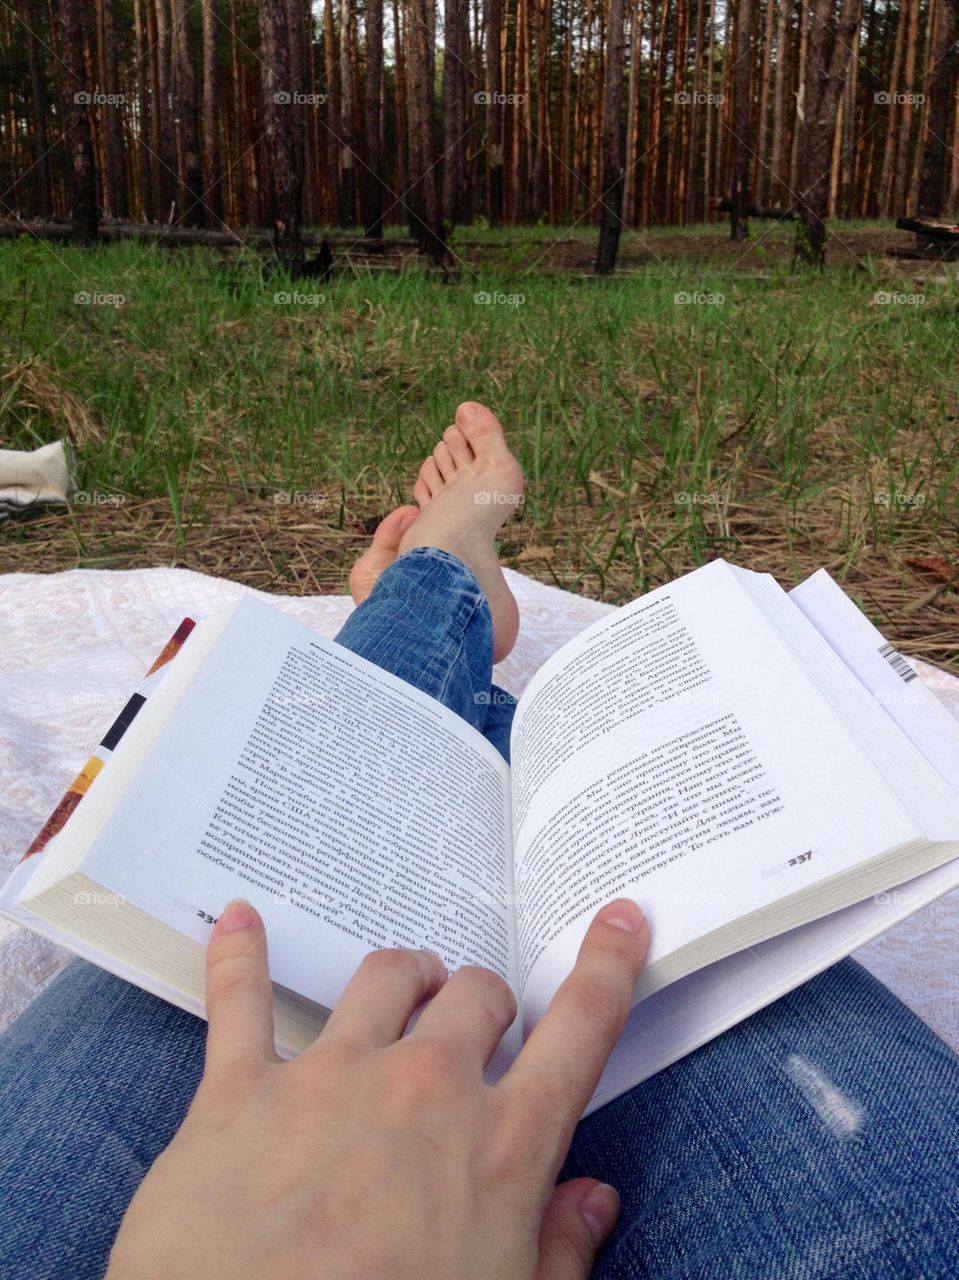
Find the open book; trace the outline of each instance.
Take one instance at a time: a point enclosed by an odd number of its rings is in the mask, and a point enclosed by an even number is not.
[[[520,1010],[490,1069],[503,1070],[571,967],[584,932],[598,906],[621,894],[637,899],[649,918],[653,942],[629,1024],[593,1100],[599,1106],[959,883],[959,726],[823,570],[789,596],[769,577],[716,561],[600,620],[554,654],[533,678],[519,702],[511,736],[511,768],[476,730],[432,698],[250,596],[197,624],[161,671],[57,835],[18,867],[0,903],[13,917],[184,1008],[203,1012],[204,951],[212,923],[228,898],[246,896],[263,915],[268,933],[278,1047],[291,1054],[313,1039],[364,954],[381,946],[430,947],[452,968],[468,963],[491,967],[511,982]]]

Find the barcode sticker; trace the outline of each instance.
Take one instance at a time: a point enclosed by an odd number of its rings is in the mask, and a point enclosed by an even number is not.
[[[890,643],[884,643],[879,649],[880,655],[885,658],[901,678],[907,683],[917,677],[917,673],[903,656],[898,653]]]

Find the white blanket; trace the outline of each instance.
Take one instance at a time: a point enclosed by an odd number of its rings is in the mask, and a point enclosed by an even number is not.
[[[71,571],[52,575],[20,574],[0,575],[0,875],[6,877],[85,760],[184,615],[199,619],[236,599],[246,587],[186,570],[157,568],[131,571]],[[926,908],[856,956],[955,1048],[959,1049],[959,964],[956,960],[956,939],[959,934],[959,891]],[[549,653],[611,608],[509,572],[510,584],[519,601],[522,623],[518,647],[495,672],[497,682],[517,694]],[[0,1029],[13,1020],[70,959],[55,946],[0,919]],[[334,636],[353,607],[347,596],[287,597],[256,593],[327,636]],[[959,720],[959,680],[918,662],[919,672]]]

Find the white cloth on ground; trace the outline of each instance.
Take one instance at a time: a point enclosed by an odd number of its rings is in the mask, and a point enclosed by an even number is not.
[[[234,601],[247,587],[187,570],[158,568],[126,571],[75,570],[54,574],[13,574],[0,576],[0,773],[0,875],[5,878],[51,812],[93,747],[185,615],[198,619]],[[926,908],[856,954],[858,959],[908,1004],[945,1040],[959,1051],[959,965],[955,958],[955,940],[959,933],[959,894],[958,890]],[[518,646],[494,674],[498,683],[517,694],[550,653],[612,607],[508,572],[509,583],[519,602],[522,622]],[[16,1017],[70,959],[64,950],[0,919],[0,1030]],[[334,636],[353,607],[348,596],[288,597],[256,593],[327,636]],[[959,680],[923,663],[916,664],[921,675],[959,720]]]

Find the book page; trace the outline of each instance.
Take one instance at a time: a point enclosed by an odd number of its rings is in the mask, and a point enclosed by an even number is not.
[[[914,824],[824,699],[812,688],[735,575],[745,572],[718,561],[646,596],[589,628],[543,666],[525,691],[514,721],[512,740],[514,858],[524,1022],[535,1021],[571,965],[586,927],[598,906],[621,894],[637,899],[649,917],[652,937],[647,973],[664,955],[767,904],[917,836]]]
[[[959,796],[959,724],[931,689],[926,686],[909,663],[891,645],[824,569],[820,569],[789,592],[790,597],[844,662],[955,792]]]
[[[243,895],[257,907],[266,920],[273,980],[329,1008],[364,954],[376,947],[411,946],[435,949],[451,969],[467,963],[491,967],[513,982],[515,968],[509,847],[508,768],[498,753],[470,725],[428,696],[260,602],[246,597],[163,731],[147,762],[120,800],[82,866],[90,877],[196,941],[206,941],[211,923],[229,898]]]

